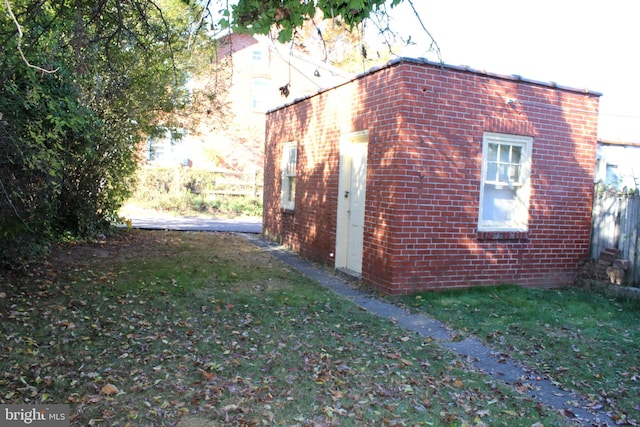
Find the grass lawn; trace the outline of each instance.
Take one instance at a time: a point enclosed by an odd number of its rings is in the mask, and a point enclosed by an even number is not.
[[[614,420],[632,425],[640,424],[640,300],[615,298],[577,288],[559,289],[530,289],[514,286],[502,286],[433,293],[423,293],[396,299],[412,309],[422,311],[466,333],[475,335],[494,347],[533,368],[550,379],[589,398],[594,407],[603,407],[612,414]]]
[[[195,426],[244,425],[248,426],[403,425],[542,426],[565,425],[565,418],[485,376],[471,370],[451,353],[385,320],[373,316],[323,288],[237,236],[227,234],[145,231],[121,231],[115,238],[92,244],[67,245],[55,249],[45,262],[32,264],[25,273],[2,271],[0,277],[0,403],[69,403],[72,426]],[[637,344],[635,333],[618,326],[619,345],[614,352],[632,348],[621,341],[624,336]],[[588,360],[585,338],[577,343],[586,364]],[[626,392],[632,393],[631,378],[626,378]],[[494,332],[495,342],[508,337]],[[623,371],[633,377],[630,365]],[[606,379],[609,371],[597,371]]]

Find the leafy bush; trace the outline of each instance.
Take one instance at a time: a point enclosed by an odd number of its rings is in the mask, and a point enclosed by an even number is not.
[[[125,135],[126,127],[110,126],[98,111],[83,104],[72,78],[62,70],[50,75],[40,76],[31,68],[16,66],[11,74],[4,73],[3,95],[0,99],[0,111],[3,117],[0,127],[0,180],[2,191],[0,222],[0,263],[13,263],[38,251],[47,242],[66,232],[86,236],[104,232],[109,226],[123,200],[128,197],[131,178],[137,160],[130,146],[136,145],[136,139]]]
[[[186,80],[203,69],[200,65],[188,62],[188,58],[210,57],[198,54],[213,49],[214,42],[204,33],[184,35],[202,7],[178,0],[167,0],[161,9],[153,2],[134,0],[126,2],[103,0],[88,2],[77,0],[12,0],[0,16],[0,113],[0,266],[14,265],[45,248],[47,243],[70,236],[82,238],[107,232],[133,185],[139,143],[145,136],[189,106],[194,111],[193,95],[187,90]],[[216,107],[203,104],[202,108],[215,111]]]

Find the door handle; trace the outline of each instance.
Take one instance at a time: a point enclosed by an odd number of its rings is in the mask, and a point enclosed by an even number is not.
[[[350,194],[350,193],[349,191],[345,191],[344,196],[346,198],[348,198]]]

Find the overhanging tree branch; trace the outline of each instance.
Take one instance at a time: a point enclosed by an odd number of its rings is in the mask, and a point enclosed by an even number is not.
[[[15,24],[18,34],[17,49],[23,61],[27,66],[35,69],[44,73],[51,74],[57,72],[59,68],[57,68],[54,70],[48,70],[38,66],[31,64],[26,57],[22,49],[21,44],[23,35],[21,26],[17,20],[13,12],[10,4],[8,0],[4,0],[5,6],[7,9],[9,15]]]
[[[430,48],[428,49],[435,52],[438,58],[439,62],[443,63],[440,49],[435,39],[428,30],[424,24],[419,14],[416,9],[412,0],[407,0],[416,17],[422,28],[426,33],[431,40]]]

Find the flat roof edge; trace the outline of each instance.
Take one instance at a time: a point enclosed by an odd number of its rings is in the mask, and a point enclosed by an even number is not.
[[[552,81],[543,81],[526,78],[520,75],[511,75],[489,72],[485,70],[481,70],[475,69],[469,66],[462,65],[458,66],[449,64],[442,62],[433,61],[423,58],[399,57],[388,62],[385,66],[390,66],[395,64],[404,62],[429,65],[459,71],[507,80],[532,84],[554,88],[567,91],[596,96],[603,96],[601,92],[591,90],[587,88],[578,88],[570,86],[561,85]]]
[[[640,140],[626,140],[614,139],[598,138],[598,143],[602,145],[626,146],[631,147],[639,147],[640,149]]]
[[[352,78],[345,82],[332,87],[319,89],[316,93],[297,98],[289,102],[269,110],[265,113],[276,111],[316,95],[350,83],[354,81],[387,68],[404,63],[411,63],[425,65],[447,69],[460,72],[464,72],[498,79],[537,85],[575,93],[599,97],[603,95],[601,92],[595,91],[585,88],[579,88],[568,86],[560,85],[555,82],[547,82],[526,78],[519,75],[508,75],[490,72],[483,70],[478,70],[468,66],[462,65],[458,66],[430,60],[425,58],[399,57],[382,64],[370,68],[370,69],[356,75]]]

